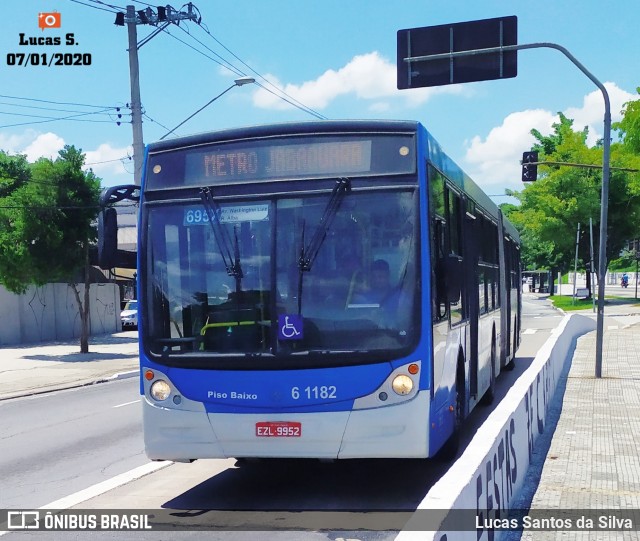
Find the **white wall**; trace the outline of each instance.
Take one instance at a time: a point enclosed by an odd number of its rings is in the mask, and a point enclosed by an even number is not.
[[[31,286],[24,295],[13,294],[0,285],[0,345],[7,345],[79,338],[81,329],[79,312],[74,293],[66,283],[54,283],[39,287]],[[121,331],[120,312],[120,295],[117,285],[112,283],[90,284],[90,334],[95,335]],[[84,297],[84,285],[77,285],[82,300]]]

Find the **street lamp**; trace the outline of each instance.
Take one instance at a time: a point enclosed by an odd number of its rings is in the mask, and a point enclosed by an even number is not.
[[[255,79],[251,77],[242,77],[235,80],[233,85],[226,89],[222,92],[213,98],[203,106],[161,137],[160,140],[162,140],[172,133],[181,126],[216,100],[236,86],[243,86],[243,85],[255,83]]]

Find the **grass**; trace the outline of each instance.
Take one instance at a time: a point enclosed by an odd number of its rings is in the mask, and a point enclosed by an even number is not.
[[[582,310],[592,308],[594,303],[592,299],[573,299],[572,296],[562,295],[555,295],[550,297],[549,298],[555,307],[565,311]],[[611,296],[605,296],[605,305],[610,304],[622,305],[620,304],[638,305],[638,301],[634,298],[629,297]]]
[[[562,295],[555,295],[549,298],[555,307],[561,309],[565,311],[581,310],[593,307],[593,299],[574,299],[570,296]]]

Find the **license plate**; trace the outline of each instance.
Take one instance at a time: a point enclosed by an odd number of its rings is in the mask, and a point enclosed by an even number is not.
[[[256,437],[301,437],[301,422],[295,422],[281,421],[279,422],[256,422]]]

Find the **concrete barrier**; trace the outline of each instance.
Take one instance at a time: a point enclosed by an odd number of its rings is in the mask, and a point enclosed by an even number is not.
[[[501,530],[490,527],[498,520],[504,520],[523,485],[536,440],[545,431],[547,413],[564,367],[574,350],[577,337],[595,329],[595,319],[574,314],[566,316],[541,348],[530,366],[515,383],[496,409],[492,412],[461,456],[442,478],[433,486],[395,541],[479,541],[500,540]]]

